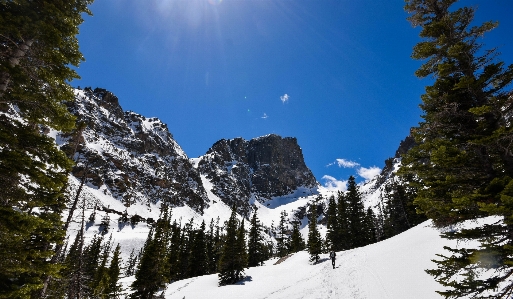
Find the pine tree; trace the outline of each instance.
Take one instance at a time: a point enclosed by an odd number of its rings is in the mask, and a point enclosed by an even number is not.
[[[169,280],[169,267],[167,255],[170,236],[170,226],[171,215],[170,208],[166,205],[161,206],[161,215],[157,221],[154,228],[150,232],[143,248],[142,255],[135,276],[135,280],[131,286],[134,291],[130,297],[134,298],[151,299],[158,290],[164,287],[165,283]]]
[[[213,246],[213,253],[210,257],[210,273],[214,273],[218,272],[218,266],[221,255],[223,243],[221,239],[221,229],[219,223],[221,218],[217,217],[215,225],[215,229],[213,232],[213,238],[212,242]]]
[[[177,269],[177,279],[184,279],[190,277],[189,269],[189,265],[191,262],[191,249],[194,235],[193,226],[193,218],[191,218],[189,222],[185,224],[184,228],[182,229],[182,233],[180,241],[180,247],[178,259],[179,263],[179,267]]]
[[[338,236],[338,247],[335,248],[335,250],[346,250],[351,248],[350,239],[349,223],[348,214],[348,205],[346,201],[346,198],[343,193],[339,191],[337,194],[337,214]]]
[[[308,235],[307,248],[310,255],[310,262],[318,263],[320,257],[319,255],[322,253],[322,240],[319,232],[317,226],[317,200],[316,202],[311,203],[309,209],[309,231]]]
[[[354,248],[366,245],[366,239],[362,224],[363,224],[365,217],[364,205],[363,204],[360,192],[353,176],[350,176],[348,180],[348,186],[347,193],[344,198],[347,200],[348,220],[349,244],[350,248]]]
[[[62,285],[64,289],[62,292],[70,299],[81,298],[85,295],[86,276],[84,246],[84,241],[85,205],[82,206],[82,216],[81,227],[76,236],[74,242],[71,246],[68,254],[65,259],[64,268],[60,271],[66,279]],[[57,297],[62,294],[59,291]]]
[[[109,239],[102,247],[102,252],[100,258],[100,264],[96,268],[89,287],[90,291],[90,297],[97,298],[104,298],[106,294],[106,289],[108,288],[109,280],[107,263],[109,255],[111,250],[112,244],[112,234]]]
[[[403,157],[401,173],[417,191],[415,205],[439,226],[449,225],[468,219],[491,215],[501,216],[505,221],[472,229],[447,233],[445,237],[453,239],[473,239],[482,243],[479,248],[447,248],[451,254],[447,256],[441,255],[441,260],[437,261],[438,269],[428,271],[444,286],[448,288],[440,293],[446,297],[499,298],[511,297],[513,290],[511,275],[513,271],[513,191],[513,159],[510,142],[513,136],[510,115],[513,110],[511,90],[505,89],[513,80],[513,66],[504,67],[504,63],[498,60],[497,49],[483,50],[479,40],[484,34],[498,26],[493,22],[486,22],[478,26],[473,25],[475,9],[467,7],[450,8],[457,0],[408,0],[405,9],[410,13],[409,20],[413,26],[420,26],[422,41],[414,47],[412,57],[426,61],[415,74],[420,77],[432,76],[435,80],[433,85],[426,87],[426,92],[422,97],[423,121],[412,132],[417,144]],[[487,270],[491,274],[480,278],[478,273]]]
[[[290,251],[293,253],[301,251],[305,249],[306,247],[304,240],[301,233],[299,229],[299,221],[294,221],[293,224],[292,235],[291,233]]]
[[[386,185],[384,189],[384,193],[382,194],[383,210],[384,217],[383,222],[383,228],[384,238],[388,238],[398,234],[428,219],[424,214],[417,214],[413,203],[415,192],[410,191],[406,186],[398,182],[393,182]]]
[[[327,230],[326,239],[327,247],[337,251],[341,250],[341,243],[339,238],[340,236],[339,232],[340,230],[338,223],[337,210],[337,205],[333,194],[329,199],[327,213],[326,212],[327,220]]]
[[[364,245],[366,245],[374,243],[377,241],[376,234],[376,217],[374,211],[369,207],[366,212],[363,224],[362,223],[363,229],[363,231],[365,239]]]
[[[280,213],[280,221],[277,229],[278,229],[276,238],[277,244],[277,246],[276,253],[278,257],[283,257],[287,255],[288,253],[288,241],[289,243],[287,232],[287,227],[286,220],[288,215],[285,210]]]
[[[169,249],[167,255],[168,262],[169,266],[169,279],[172,281],[179,279],[180,267],[181,264],[179,259],[180,255],[180,251],[182,238],[182,234],[180,225],[175,221],[174,221],[171,227],[171,239]]]
[[[242,269],[247,267],[248,261],[248,257],[246,239],[245,221],[242,219],[241,223],[237,231],[237,247],[236,249],[238,253],[237,256],[237,263]],[[242,274],[238,276],[242,277]]]
[[[42,134],[42,126],[65,131],[74,128],[74,119],[65,106],[65,102],[73,101],[74,95],[68,82],[78,77],[71,66],[77,66],[82,59],[77,40],[78,25],[82,23],[82,13],[88,13],[87,5],[93,1],[0,1],[0,43],[3,47],[0,51],[0,161],[0,233],[0,298],[38,298],[44,295],[50,277],[57,277],[62,266],[51,260],[56,245],[62,243],[65,237],[61,215],[65,205],[64,192],[71,163],[64,153],[59,151],[51,137]],[[9,116],[15,110],[26,122],[19,121]]]
[[[105,289],[104,294],[104,298],[119,298],[122,291],[121,285],[118,281],[120,277],[121,272],[121,268],[120,266],[122,262],[121,257],[120,259],[121,248],[118,243],[115,249],[107,272],[108,278],[108,283]]]
[[[231,215],[226,225],[226,239],[222,248],[218,269],[219,285],[222,286],[228,284],[233,284],[242,279],[245,265],[244,260],[241,256],[246,254],[241,252],[240,233],[238,226],[238,221],[236,217],[236,207],[233,205]]]
[[[124,275],[126,276],[130,276],[134,275],[135,271],[135,266],[137,262],[137,257],[135,254],[135,249],[132,249],[132,250],[126,264],[125,269]]]
[[[265,246],[264,241],[262,235],[262,226],[257,216],[257,211],[255,210],[251,219],[250,224],[251,225],[248,238],[248,266],[253,267],[258,266],[262,264],[266,256],[265,251]]]
[[[203,221],[199,229],[195,231],[191,248],[189,268],[189,276],[192,277],[204,275],[208,273],[208,261],[206,245],[205,234],[205,222]]]

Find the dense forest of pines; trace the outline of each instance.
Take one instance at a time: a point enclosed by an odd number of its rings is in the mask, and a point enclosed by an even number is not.
[[[108,227],[87,243],[84,239],[84,205],[79,203],[80,188],[77,194],[67,194],[67,180],[73,161],[55,146],[54,140],[42,133],[45,127],[66,132],[80,132],[81,128],[63,104],[74,99],[69,82],[78,76],[72,68],[83,60],[76,37],[83,14],[90,14],[88,7],[93,0],[54,1],[0,1],[0,187],[0,298],[117,298],[123,291],[118,281],[123,276],[136,276],[131,288],[132,298],[155,298],[167,283],[194,276],[217,273],[220,286],[244,280],[244,268],[261,265],[271,257],[285,257],[289,254],[307,249],[313,263],[319,262],[319,254],[334,250],[339,251],[364,246],[400,233],[429,218],[439,227],[485,216],[499,216],[501,221],[481,227],[445,233],[444,238],[477,240],[482,245],[477,248],[448,248],[450,255],[438,257],[437,268],[428,270],[446,290],[439,292],[447,298],[469,297],[483,298],[511,298],[513,294],[513,162],[512,140],[513,93],[508,88],[513,80],[513,65],[506,67],[498,58],[497,49],[485,50],[479,42],[483,35],[497,26],[493,21],[473,26],[474,8],[451,8],[457,0],[407,0],[405,8],[412,26],[420,26],[422,41],[414,47],[412,57],[424,61],[415,75],[421,77],[433,76],[434,82],[422,97],[423,121],[412,130],[416,145],[403,156],[400,178],[385,185],[380,206],[366,209],[354,177],[349,178],[347,191],[328,198],[317,197],[308,207],[309,231],[306,243],[300,232],[300,219],[291,220],[283,210],[278,227],[262,227],[256,210],[250,219],[237,218],[235,206],[227,223],[215,221],[195,227],[192,219],[185,223],[171,221],[172,209],[166,204],[162,205],[160,219],[147,225],[152,227],[140,252],[132,252],[127,262],[120,259],[121,247],[108,238]],[[65,238],[71,217],[81,205],[83,210],[81,228],[72,241]],[[317,227],[321,223],[327,226],[327,233],[324,240]],[[493,273],[483,278],[477,274],[491,269]],[[128,214],[121,221],[128,221]]]

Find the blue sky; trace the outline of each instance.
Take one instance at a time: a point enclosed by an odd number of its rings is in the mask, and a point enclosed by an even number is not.
[[[421,119],[420,96],[431,80],[415,78],[414,73],[421,63],[410,58],[412,47],[419,41],[417,28],[412,28],[406,19],[403,0],[317,0],[97,0],[91,7],[94,17],[86,17],[78,36],[81,50],[86,60],[77,70],[82,79],[71,82],[75,86],[103,87],[117,95],[124,110],[132,110],[148,117],[158,117],[165,123],[190,158],[201,156],[219,139],[241,137],[248,139],[272,133],[297,138],[307,165],[321,183],[339,184],[353,174],[361,182],[374,170],[384,167],[384,160],[393,156],[400,142]],[[500,27],[488,34],[483,41],[487,48],[499,46],[505,64],[513,64],[512,20],[513,0],[461,0],[460,5],[478,6],[476,21],[498,20]]]

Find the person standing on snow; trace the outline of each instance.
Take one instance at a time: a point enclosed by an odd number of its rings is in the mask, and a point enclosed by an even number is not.
[[[330,255],[329,255],[332,261],[332,264],[334,270],[335,268],[335,264],[336,254],[334,250],[333,249],[330,253]]]

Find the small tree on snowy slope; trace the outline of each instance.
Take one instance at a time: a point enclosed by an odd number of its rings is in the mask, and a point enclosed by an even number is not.
[[[218,268],[219,285],[222,286],[228,284],[232,284],[242,279],[245,264],[243,264],[244,258],[241,256],[246,254],[239,251],[241,249],[241,245],[238,241],[240,234],[238,227],[238,221],[236,217],[236,207],[233,205],[231,215],[226,226],[226,238],[221,253]]]
[[[291,236],[290,248],[290,252],[294,253],[305,249],[306,246],[303,238],[300,232],[299,227],[299,221],[294,221],[293,224],[293,228]]]
[[[276,238],[277,244],[277,249],[276,249],[278,258],[279,257],[283,257],[287,255],[288,254],[289,240],[287,234],[287,227],[286,220],[288,215],[285,210],[283,210],[280,215],[280,222],[279,222],[277,234]]]
[[[326,215],[327,215],[327,228],[326,243],[328,248],[333,248],[337,249],[340,247],[339,234],[339,229],[337,215],[337,205],[333,194],[329,199],[328,207]]]
[[[257,216],[257,212],[255,211],[251,219],[250,224],[251,225],[249,233],[248,244],[248,266],[252,267],[256,266],[261,265],[265,258],[266,254],[265,252],[266,250],[264,242],[262,235],[262,226]]]
[[[309,210],[309,229],[307,246],[310,257],[310,262],[317,263],[319,259],[319,255],[322,251],[322,240],[319,232],[317,228],[317,206],[316,201],[310,205]]]
[[[169,279],[169,265],[167,256],[171,227],[170,221],[171,219],[171,212],[169,206],[163,206],[160,219],[156,223],[155,228],[149,232],[135,276],[136,280],[132,283],[131,287],[135,291],[130,298],[145,298],[150,299],[161,288],[162,288]]]

